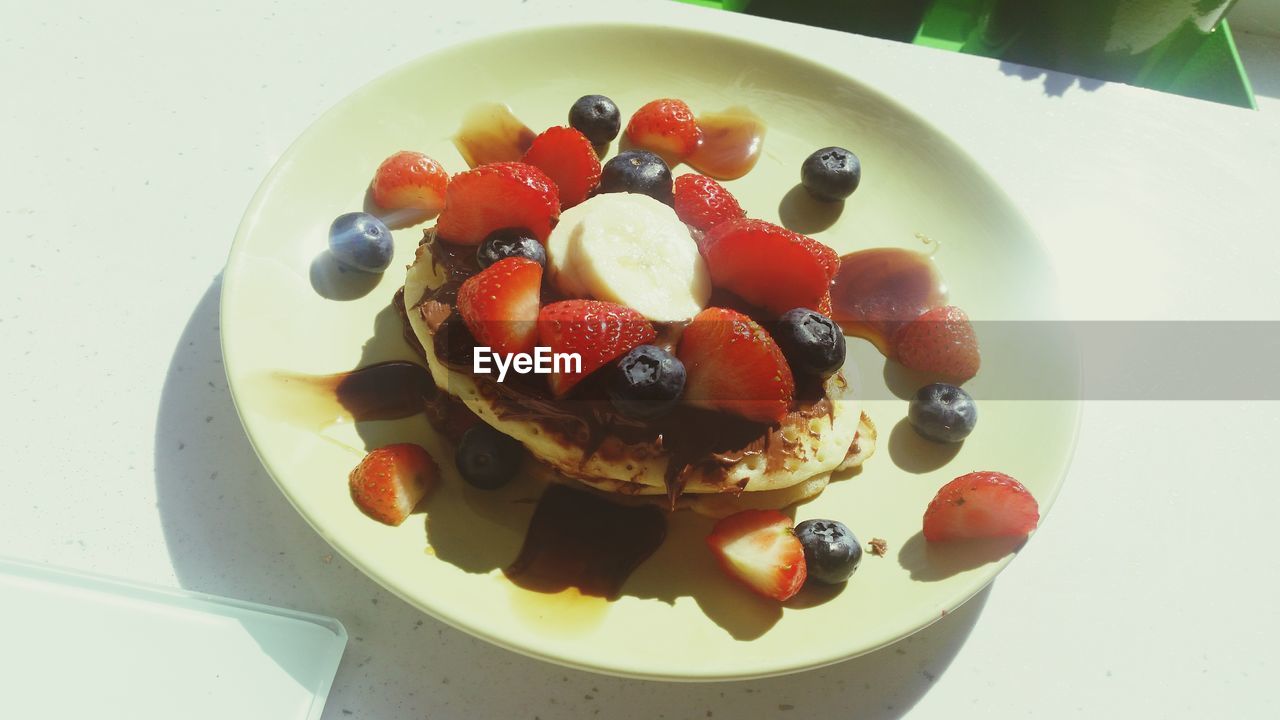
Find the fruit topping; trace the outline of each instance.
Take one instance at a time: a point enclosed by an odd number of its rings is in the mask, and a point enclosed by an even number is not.
[[[440,238],[454,244],[477,245],[494,230],[512,227],[526,228],[538,240],[545,240],[559,211],[559,199],[555,184],[539,168],[520,162],[500,162],[481,166],[454,176],[447,187],[445,207],[437,220],[437,231]]]
[[[705,231],[720,223],[744,217],[745,213],[734,196],[718,182],[706,176],[697,174],[684,174],[674,180],[674,207],[677,214],[683,222],[697,229]]]
[[[651,320],[663,322],[688,320],[704,307],[711,294],[711,284],[705,263],[688,229],[669,207],[647,196],[628,193],[598,195],[565,212],[547,242],[552,281],[561,292],[570,297],[591,297],[628,306]]]
[[[846,343],[843,333],[829,317],[816,311],[805,308],[796,308],[784,313],[776,323],[773,335],[794,373],[823,378],[829,377],[843,366],[846,353]]]
[[[439,162],[419,152],[401,151],[385,159],[378,168],[371,185],[373,200],[380,207],[386,209],[404,209],[409,208],[421,210],[433,216],[443,208],[449,177],[447,172]]]
[[[801,182],[811,196],[818,200],[828,202],[839,202],[850,196],[858,187],[861,176],[861,168],[859,158],[849,150],[839,147],[827,147],[815,151],[803,162],[801,170]]]
[[[608,393],[614,407],[625,416],[640,419],[653,418],[664,414],[676,405],[683,392],[686,380],[686,372],[683,363],[668,351],[653,345],[642,345],[631,350],[619,360],[610,378]]]
[[[794,396],[795,388],[793,376],[780,348],[762,327],[745,315],[729,309],[708,308],[697,315],[682,334],[677,353],[687,372],[685,403],[706,409],[727,411],[756,422],[776,424],[786,416]]]
[[[389,525],[400,525],[419,503],[434,487],[438,479],[438,467],[426,450],[419,445],[408,443],[386,445],[369,452],[349,475],[349,485],[352,498],[360,509],[372,518]]]
[[[839,266],[839,258],[831,248],[815,240],[762,220],[742,218],[715,225],[704,239],[702,246],[713,285],[730,291],[776,316],[795,308],[818,309],[828,294],[830,282]]]
[[[507,105],[499,103],[482,103],[471,108],[464,118],[462,127],[452,141],[469,167],[474,168],[486,164],[519,160],[533,141],[536,134],[514,115]]]
[[[803,546],[808,579],[827,584],[838,584],[847,581],[859,565],[863,552],[860,543],[847,526],[837,521],[820,519],[810,519],[797,524],[794,533]]]
[[[907,368],[931,375],[961,383],[975,376],[980,369],[980,355],[976,335],[967,315],[957,306],[944,306],[924,313],[898,330],[892,340],[893,357]]]
[[[455,453],[455,464],[464,481],[477,489],[492,490],[503,486],[511,481],[523,462],[526,452],[523,444],[481,421],[463,434]]]
[[[547,260],[546,248],[526,230],[519,228],[505,228],[491,232],[477,248],[477,263],[483,269],[503,259],[511,257],[521,257],[532,260],[545,268]]]
[[[658,99],[645,104],[634,113],[626,127],[626,137],[631,144],[657,153],[672,163],[681,161],[693,154],[698,147],[702,134],[694,114],[685,102],[675,99]]]
[[[673,184],[672,175],[668,165],[662,158],[651,152],[643,150],[633,150],[620,153],[603,165],[599,188],[599,193],[634,193],[646,195],[667,204],[673,203]]]
[[[584,134],[575,129],[566,127],[551,127],[536,137],[524,155],[523,162],[541,169],[556,185],[562,209],[571,207],[585,200],[596,188],[600,181],[601,165],[592,144]]]
[[[363,212],[353,212],[338,216],[331,225],[329,233],[329,248],[334,258],[343,266],[360,271],[372,273],[381,273],[390,265],[394,250],[392,234],[388,227],[377,217]]]
[[[909,402],[908,421],[922,437],[940,443],[955,443],[963,441],[973,430],[977,421],[977,409],[972,397],[960,387],[944,383],[934,383],[921,388]]]
[[[787,516],[775,510],[745,510],[720,520],[706,539],[708,545],[726,573],[761,595],[780,601],[788,600],[800,590],[807,578],[806,555],[801,542],[792,530],[791,521]]]
[[[577,353],[581,359],[580,371],[574,373],[574,368],[558,368],[547,377],[550,387],[555,397],[562,397],[587,376],[617,358],[637,347],[652,342],[656,336],[654,328],[641,314],[630,308],[618,304],[594,300],[568,300],[550,304],[542,308],[538,316],[538,336],[540,344],[549,348],[554,353]]]
[[[542,268],[535,260],[513,257],[498,261],[465,281],[457,293],[457,310],[479,345],[490,347],[496,353],[527,353],[533,350],[537,336]]]
[[[579,98],[571,107],[569,113],[569,124],[580,132],[594,145],[605,145],[617,137],[620,129],[620,113],[615,103],[609,98],[603,95],[589,95]]]
[[[1039,515],[1037,501],[1022,484],[1010,476],[997,472],[984,471],[966,474],[944,485],[929,504],[923,519],[923,534],[926,540],[931,542],[994,537],[1024,537],[1038,525]]]

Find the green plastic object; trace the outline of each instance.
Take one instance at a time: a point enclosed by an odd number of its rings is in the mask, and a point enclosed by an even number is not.
[[[681,0],[688,3],[880,37],[983,56],[1110,81],[1114,81],[1247,108],[1256,108],[1251,88],[1224,16],[1236,0],[973,0]]]

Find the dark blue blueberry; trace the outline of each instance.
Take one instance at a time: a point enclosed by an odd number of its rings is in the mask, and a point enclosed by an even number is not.
[[[499,260],[511,257],[522,257],[530,259],[545,267],[547,258],[544,246],[526,230],[519,228],[506,228],[491,232],[477,248],[477,262],[481,268],[486,268]]]
[[[783,352],[793,372],[824,378],[833,374],[842,367],[846,354],[846,340],[840,328],[829,318],[815,311],[805,308],[796,308],[783,314],[775,326],[774,338]]]
[[[837,202],[849,197],[858,187],[861,175],[860,162],[856,155],[846,149],[838,147],[827,147],[816,151],[805,160],[801,169],[801,183],[815,199],[828,202]]]
[[[391,231],[379,218],[364,212],[352,212],[337,217],[331,225],[329,235],[329,248],[335,259],[343,266],[369,273],[381,273],[390,265],[394,249]]]
[[[572,127],[580,131],[593,145],[603,145],[609,143],[618,135],[620,128],[620,113],[615,103],[608,97],[601,95],[588,95],[580,98],[572,105],[569,114],[569,122]]]
[[[934,383],[921,388],[910,401],[908,416],[909,421],[919,434],[927,439],[942,443],[954,443],[962,441],[973,431],[977,421],[977,409],[973,398],[962,388],[944,383]]]
[[[623,152],[606,162],[602,169],[599,193],[624,192],[644,194],[668,204],[673,203],[673,181],[671,171],[663,159],[656,154],[648,151],[638,150]]]
[[[666,350],[653,345],[643,345],[633,349],[621,358],[613,370],[608,387],[608,394],[615,408],[625,416],[640,419],[653,418],[668,412],[678,401],[683,392],[686,379],[686,371],[682,362]]]
[[[858,567],[863,552],[859,541],[843,523],[831,520],[814,519],[799,523],[794,530],[803,547],[808,579],[827,584],[837,584],[845,582]]]
[[[484,423],[480,423],[465,431],[455,453],[455,463],[464,480],[476,488],[490,490],[501,487],[511,481],[525,458],[525,449],[521,443]]]

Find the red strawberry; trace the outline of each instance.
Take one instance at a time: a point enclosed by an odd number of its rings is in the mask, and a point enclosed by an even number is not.
[[[681,336],[677,355],[686,367],[685,402],[694,406],[730,412],[756,422],[777,423],[787,414],[794,396],[794,378],[780,348],[764,329],[746,315],[724,308],[707,308],[694,317]]]
[[[980,355],[976,335],[966,314],[957,306],[943,306],[926,312],[900,328],[893,337],[892,345],[895,358],[908,368],[947,379],[962,382],[974,377],[980,369]]]
[[[580,131],[567,127],[551,127],[536,137],[521,161],[538,167],[556,184],[562,208],[572,207],[586,199],[599,183],[601,172],[601,165],[592,144]]]
[[[659,99],[644,105],[633,114],[625,131],[627,139],[635,146],[655,152],[671,163],[683,160],[691,155],[697,148],[701,140],[701,131],[692,112],[687,104],[678,99]]]
[[[569,300],[553,303],[544,307],[538,316],[538,334],[541,345],[548,347],[554,353],[577,353],[581,358],[581,372],[554,372],[549,375],[549,383],[555,397],[562,397],[589,374],[638,346],[651,342],[657,334],[650,322],[636,311],[621,305],[597,300]]]
[[[955,479],[943,486],[930,503],[923,516],[923,534],[926,540],[933,542],[974,538],[1005,537],[1023,537],[1036,528],[1039,518],[1037,502],[1027,489],[1015,479],[1003,473],[984,471],[970,473]]]
[[[705,236],[702,247],[713,284],[732,292],[749,302],[777,315],[798,307],[818,309],[838,268],[839,258],[831,248],[812,239],[763,220],[742,218],[715,225]]]
[[[349,485],[352,498],[360,509],[372,518],[389,525],[400,525],[417,505],[434,487],[439,477],[437,465],[425,449],[411,442],[385,446],[369,452],[349,476]]]
[[[833,309],[831,295],[828,291],[818,302],[817,307],[813,308],[813,309],[829,318],[833,318]]]
[[[781,601],[788,600],[798,592],[806,580],[807,570],[802,543],[794,534],[790,518],[775,510],[745,510],[718,521],[706,541],[725,572],[761,595]]]
[[[496,353],[526,353],[532,351],[536,343],[541,281],[543,269],[537,262],[524,257],[510,257],[499,261],[466,280],[458,290],[457,299],[458,312],[479,345],[490,347]]]
[[[695,228],[705,231],[720,223],[744,217],[745,213],[734,196],[718,182],[706,176],[697,174],[684,174],[674,180],[674,207],[677,214],[682,221]]]
[[[555,184],[540,169],[524,163],[502,162],[489,164],[455,175],[448,185],[445,206],[438,219],[437,228],[439,237],[455,244],[478,245],[492,231],[505,228],[524,228],[544,242],[559,212],[559,198]]]
[[[421,153],[402,150],[384,160],[376,171],[371,187],[374,202],[380,207],[386,209],[415,208],[435,216],[444,207],[446,190],[449,180],[448,174],[439,162]]]

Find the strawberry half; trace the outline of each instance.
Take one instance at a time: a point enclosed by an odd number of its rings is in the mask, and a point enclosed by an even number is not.
[[[744,217],[745,213],[736,199],[725,187],[713,179],[704,175],[694,174],[684,174],[674,180],[674,208],[681,221],[699,230],[707,231],[720,223]]]
[[[378,168],[371,184],[373,200],[380,207],[386,209],[400,209],[411,208],[425,211],[431,215],[439,213],[445,204],[445,198],[449,177],[447,172],[439,162],[419,152],[401,151],[385,159]]]
[[[800,307],[818,310],[839,265],[839,256],[829,247],[815,240],[762,220],[743,218],[715,225],[707,234],[702,244],[703,253],[714,285],[727,290],[775,315]]]
[[[801,589],[808,575],[802,543],[794,534],[790,518],[775,510],[745,510],[720,520],[714,527],[706,542],[726,573],[761,595],[781,601],[789,600]]]
[[[389,525],[400,525],[425,496],[434,488],[439,476],[438,466],[425,449],[413,443],[401,443],[378,448],[368,453],[348,477],[352,499],[363,512],[374,519]]]
[[[1039,518],[1038,504],[1025,486],[1010,476],[997,472],[984,471],[970,473],[955,479],[943,486],[930,503],[923,517],[923,535],[927,541],[934,542],[978,538],[1005,537],[1023,537],[1036,528]]]
[[[893,337],[892,346],[895,359],[907,368],[962,383],[975,376],[979,371],[981,359],[975,332],[966,314],[957,306],[943,306],[926,312],[900,328]]]
[[[699,407],[730,412],[756,422],[777,423],[785,417],[793,400],[795,389],[793,376],[780,348],[762,327],[745,315],[729,309],[709,308],[696,315],[680,337],[677,355],[686,367],[685,403]]]
[[[524,257],[510,257],[499,261],[466,280],[457,291],[457,309],[464,323],[474,336],[478,345],[487,346],[497,353],[526,353],[532,351],[536,343],[541,284],[543,269],[537,262]]]
[[[545,241],[554,221],[559,215],[559,199],[556,186],[543,171],[531,165],[517,162],[490,163],[455,175],[448,185],[445,205],[436,225],[439,237],[454,244],[479,245],[491,231],[504,228],[520,228],[530,231],[539,241]]]
[[[585,200],[599,184],[601,173],[601,164],[591,143],[580,131],[569,127],[551,127],[536,137],[523,157],[522,162],[538,167],[556,184],[562,209],[571,207]]]
[[[547,377],[554,396],[562,397],[589,374],[638,346],[651,342],[657,336],[650,322],[636,311],[622,305],[596,300],[567,300],[544,306],[538,316],[538,334],[541,345],[548,347],[554,353],[577,353],[581,358],[581,372],[571,373],[554,372]]]
[[[698,147],[702,134],[695,117],[687,104],[677,99],[658,99],[643,105],[632,116],[625,131],[626,137],[632,145],[657,153],[671,164],[687,159]]]

